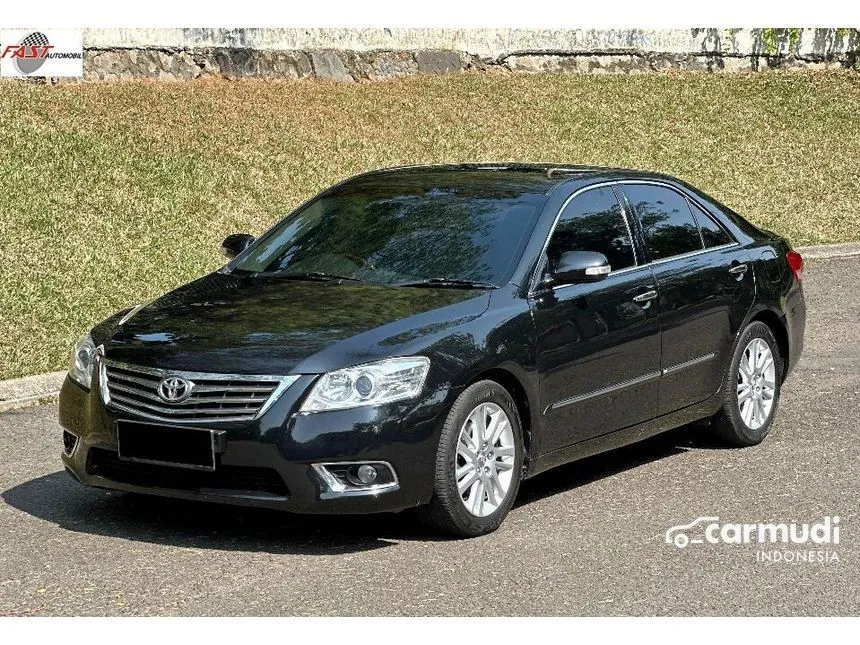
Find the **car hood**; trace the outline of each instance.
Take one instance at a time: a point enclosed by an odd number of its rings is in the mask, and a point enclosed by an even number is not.
[[[481,315],[488,308],[489,292],[480,290],[393,287],[347,282],[298,281],[214,273],[179,288],[147,304],[122,325],[119,314],[95,329],[93,335],[97,344],[103,344],[106,358],[129,363],[178,370],[246,374],[317,373],[392,356],[414,353],[462,323]]]

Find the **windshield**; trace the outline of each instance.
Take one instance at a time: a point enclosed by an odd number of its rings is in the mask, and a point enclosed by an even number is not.
[[[467,175],[458,180],[448,172],[445,183],[430,180],[440,177],[376,177],[374,181],[352,182],[328,192],[285,219],[264,235],[260,242],[239,257],[232,268],[243,272],[293,274],[325,274],[381,284],[408,283],[437,278],[488,283],[500,286],[505,283],[513,272],[546,198],[544,194],[535,193],[532,186],[500,181],[503,177],[494,177],[492,181],[479,181]]]

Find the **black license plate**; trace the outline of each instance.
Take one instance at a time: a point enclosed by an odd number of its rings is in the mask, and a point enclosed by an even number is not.
[[[176,427],[119,420],[117,424],[117,432],[118,452],[120,459],[138,462],[187,468],[199,470],[215,470],[215,457],[216,437],[214,431],[205,429]]]

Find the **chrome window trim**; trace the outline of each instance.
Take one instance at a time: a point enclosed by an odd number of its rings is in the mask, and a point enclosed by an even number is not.
[[[697,200],[679,188],[666,182],[658,180],[638,179],[618,179],[615,183],[623,187],[626,184],[641,185],[651,185],[668,189],[682,196],[686,201],[702,210],[719,228],[723,230],[736,245],[738,240],[715,218],[711,215],[710,211],[706,208]],[[691,208],[691,213],[697,225],[701,237],[701,228],[695,215]],[[702,237],[702,243],[704,248],[704,241]]]
[[[529,281],[528,295],[532,296],[538,291],[537,284],[541,272],[545,264],[544,260],[549,243],[557,227],[561,215],[572,200],[588,191],[608,187],[613,188],[613,193],[619,204],[633,246],[634,266],[617,271],[613,271],[610,276],[621,272],[627,269],[634,269],[644,265],[639,264],[634,240],[629,224],[627,210],[615,191],[614,186],[618,184],[618,179],[585,186],[573,192],[562,204],[556,214],[547,236],[538,255],[538,263]],[[562,286],[573,286],[571,285],[558,285]]]
[[[623,186],[627,184],[644,185],[651,185],[668,189],[674,191],[690,203],[694,204],[715,222],[733,241],[729,243],[705,249],[701,232],[701,228],[691,208],[691,214],[696,222],[703,248],[698,250],[646,262],[640,264],[628,219],[631,215],[620,198],[616,197],[621,205],[623,215],[634,245],[634,254],[635,266],[611,272],[607,278],[653,265],[657,265],[706,253],[740,246],[740,244],[730,232],[718,222],[702,204],[671,184],[657,180],[635,179],[620,179],[591,185],[581,188],[569,196],[564,202],[555,217],[553,224],[540,252],[539,258],[543,259],[546,253],[550,239],[554,233],[561,215],[570,202],[576,197],[588,190],[607,187]],[[541,271],[545,264],[544,260],[539,262],[530,281],[529,298],[539,292],[537,283]],[[574,284],[565,284],[552,287],[553,291],[567,287],[578,286]],[[634,211],[631,216],[636,216]]]
[[[112,360],[99,356],[98,364],[100,397],[104,406],[148,419],[165,423],[198,424],[249,422],[256,420],[266,413],[284,392],[299,379],[300,375],[252,375],[228,373],[216,373],[176,370],[143,366]],[[223,381],[238,380],[267,382],[278,381],[278,384],[254,415],[226,415],[210,419],[185,419],[181,417],[165,416],[132,408],[114,400],[110,395],[107,374],[107,367],[115,367],[147,374],[160,378],[168,376],[176,376],[191,380],[197,379],[202,380]],[[157,406],[147,406],[151,409]]]
[[[606,279],[610,279],[614,276],[621,275],[649,268],[650,267],[650,263],[626,268],[617,271],[613,271],[607,275]],[[578,283],[567,283],[565,284],[556,285],[552,287],[552,292],[571,287],[582,286]]]
[[[685,253],[657,260],[650,261],[649,264],[654,265],[658,265],[682,259],[693,257],[707,253],[739,246],[739,242],[735,242],[727,244]]]

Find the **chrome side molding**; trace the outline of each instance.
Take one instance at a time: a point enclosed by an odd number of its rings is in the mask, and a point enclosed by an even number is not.
[[[710,353],[663,369],[658,372],[651,372],[639,377],[608,386],[600,389],[556,401],[545,408],[542,415],[545,415],[550,411],[596,397],[605,395],[639,385],[711,360],[716,357],[716,353]]]

